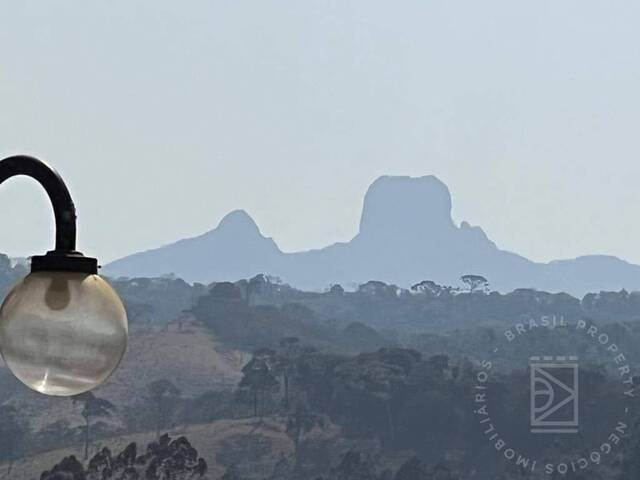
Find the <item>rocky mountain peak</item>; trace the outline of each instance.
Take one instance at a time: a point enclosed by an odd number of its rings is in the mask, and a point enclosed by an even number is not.
[[[229,235],[235,236],[260,235],[259,229],[257,225],[250,215],[246,211],[239,209],[231,212],[225,215],[216,228],[208,233],[218,232],[222,232]]]
[[[381,176],[371,185],[366,193],[360,225],[360,232],[361,236],[381,237],[387,237],[389,232],[393,232],[397,235],[423,236],[435,232],[451,230],[454,226],[451,216],[451,195],[446,185],[435,176],[410,177],[406,176]]]

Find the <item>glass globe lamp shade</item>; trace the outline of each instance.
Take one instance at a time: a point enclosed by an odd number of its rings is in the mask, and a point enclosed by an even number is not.
[[[98,275],[82,273],[39,271],[30,274],[17,284],[8,295],[0,308],[0,353],[7,366],[19,380],[32,389],[44,394],[62,396],[72,396],[88,391],[103,383],[117,367],[126,350],[128,327],[125,309],[118,295],[108,283]]]

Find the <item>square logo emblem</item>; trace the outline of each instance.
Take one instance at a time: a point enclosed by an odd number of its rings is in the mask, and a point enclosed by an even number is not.
[[[571,356],[567,357],[561,356],[553,357],[549,356],[537,357],[530,357],[530,424],[532,433],[577,433],[579,425],[579,409],[578,358]]]

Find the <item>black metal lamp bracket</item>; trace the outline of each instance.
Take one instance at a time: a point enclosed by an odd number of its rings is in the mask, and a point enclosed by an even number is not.
[[[21,175],[33,178],[44,188],[52,204],[55,218],[56,234],[55,249],[44,255],[32,257],[31,264],[32,272],[45,271],[55,271],[78,272],[92,274],[97,273],[98,267],[96,258],[86,257],[76,250],[76,213],[74,203],[64,182],[58,173],[44,162],[33,157],[22,155],[17,155],[0,160],[0,184],[12,177]]]

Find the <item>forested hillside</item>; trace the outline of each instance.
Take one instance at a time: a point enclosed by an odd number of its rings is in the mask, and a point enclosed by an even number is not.
[[[0,369],[0,457],[7,476],[18,480],[39,477],[48,480],[63,478],[197,478],[245,480],[417,480],[491,479],[546,478],[545,468],[555,469],[596,449],[613,434],[621,443],[594,463],[577,478],[628,480],[638,475],[640,445],[635,439],[640,418],[633,391],[640,357],[640,294],[622,291],[587,294],[583,299],[525,289],[503,294],[492,292],[486,278],[470,276],[457,288],[424,281],[407,290],[373,280],[349,292],[336,284],[324,293],[299,291],[265,274],[244,280],[193,286],[177,278],[115,279],[113,283],[125,300],[131,323],[130,349],[116,375],[96,392],[69,400],[42,397],[27,391],[4,368]],[[560,435],[551,443],[529,433],[529,362],[535,355],[580,358],[581,423],[579,436]],[[518,452],[515,464],[498,451],[482,420],[485,414],[508,447]],[[1,256],[0,285],[4,290],[26,272]]]

